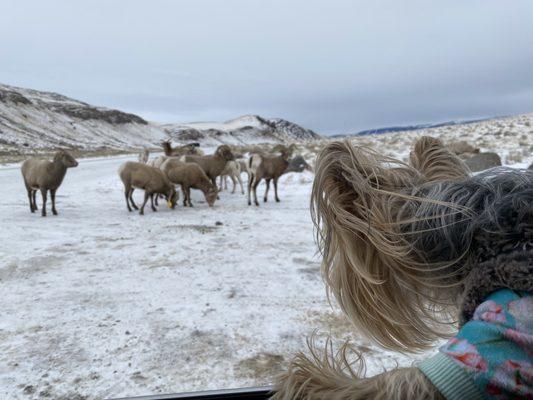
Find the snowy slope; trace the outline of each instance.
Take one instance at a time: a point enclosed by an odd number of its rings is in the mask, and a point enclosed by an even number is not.
[[[92,150],[105,147],[115,149],[137,148],[156,144],[167,137],[164,131],[156,125],[147,122],[135,115],[105,108],[91,106],[87,104],[58,94],[14,87],[0,84],[0,152],[24,152],[57,147],[64,147],[88,150]]]
[[[516,165],[529,162],[533,157],[533,114],[526,114],[516,116],[499,118],[470,123],[414,130],[391,133],[374,134],[348,138],[355,143],[372,147],[386,154],[398,156],[407,161],[409,152],[414,141],[421,136],[431,136],[440,138],[446,143],[457,141],[466,141],[483,152],[490,151],[499,154],[504,165]]]
[[[319,140],[321,136],[310,130],[293,123],[280,118],[266,119],[256,115],[247,115],[224,122],[202,122],[182,124],[168,124],[162,126],[166,131],[174,140],[181,141],[199,141],[206,144],[215,145],[223,143],[236,145],[241,144],[263,143],[268,142],[274,143],[291,141],[304,142]]]

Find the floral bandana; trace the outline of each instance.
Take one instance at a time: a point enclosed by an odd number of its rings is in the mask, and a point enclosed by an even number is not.
[[[440,348],[440,352],[450,358],[458,366],[469,375],[484,398],[491,399],[533,399],[533,297],[531,293],[514,292],[508,289],[503,289],[495,292],[476,308],[472,319],[462,326],[457,335]]]

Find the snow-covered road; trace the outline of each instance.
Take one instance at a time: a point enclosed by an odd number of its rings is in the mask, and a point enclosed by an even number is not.
[[[0,398],[21,399],[43,398],[86,399],[268,384],[292,352],[304,349],[305,337],[316,327],[344,338],[351,329],[326,302],[324,287],[319,276],[319,267],[308,208],[312,176],[290,174],[283,177],[280,187],[281,204],[270,202],[258,208],[247,206],[245,196],[224,192],[214,208],[208,208],[199,192],[193,192],[194,208],[170,210],[163,204],[155,214],[148,207],[144,217],[127,211],[116,170],[130,156],[81,161],[79,167],[69,170],[56,198],[59,216],[30,214],[19,166],[0,168],[1,195],[0,201]],[[405,364],[408,359],[374,349],[369,365],[370,372],[397,360]]]

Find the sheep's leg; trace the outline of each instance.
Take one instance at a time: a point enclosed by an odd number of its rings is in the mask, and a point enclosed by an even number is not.
[[[251,174],[249,174],[248,183],[247,182],[248,202],[249,207],[251,204],[251,195],[252,187],[254,176]]]
[[[214,177],[211,179],[213,186],[214,187],[216,188],[217,187],[216,184],[216,177]],[[217,200],[221,199],[220,198],[217,193]]]
[[[47,193],[47,189],[41,189],[42,201],[43,201],[42,208],[42,216],[45,217],[46,215],[46,207]]]
[[[36,195],[37,191],[36,190],[32,190],[33,209],[36,211],[38,211],[38,209],[36,201]]]
[[[133,199],[132,195],[134,191],[134,188],[131,188],[129,194],[129,199],[131,203],[131,204],[135,210],[138,210],[139,209],[137,205],[135,203]]]
[[[132,189],[127,188],[126,187],[124,192],[127,206],[129,212],[133,211],[132,210],[132,208],[130,206],[130,195],[131,197],[130,190]]]
[[[182,185],[183,202],[183,205],[184,207],[187,206],[188,202],[187,204],[188,197],[187,199],[187,193],[186,188]]]
[[[191,201],[190,188],[191,187],[187,187],[187,195],[188,203],[189,207],[193,207],[193,205]]]
[[[155,206],[154,205],[154,195],[153,192],[150,196],[151,204],[152,211],[156,212],[157,210]],[[156,199],[157,201],[157,196],[159,195],[156,195]]]
[[[278,178],[274,178],[273,181],[274,185],[275,197],[276,202],[280,202],[280,200],[278,196],[278,189],[277,185],[278,181]]]
[[[234,175],[230,175],[231,181],[232,179],[233,187],[233,188],[231,193],[234,194],[236,189],[236,179]]]
[[[140,215],[144,215],[144,210],[146,203],[147,203],[150,196],[150,194],[148,194],[145,190],[144,200],[139,212]]]
[[[33,214],[35,210],[33,205],[32,196],[32,189],[30,187],[26,186],[27,190],[28,198],[29,200],[30,210]]]
[[[259,203],[257,199],[257,188],[260,182],[260,179],[257,179],[257,177],[255,177],[255,181],[253,185],[254,202],[256,206],[259,206]]]
[[[240,185],[241,191],[243,195],[245,194],[243,186],[243,184],[240,173],[237,174],[237,179]]]
[[[52,211],[53,215],[58,215],[55,205],[55,199],[56,191],[57,189],[50,190],[52,205]]]
[[[264,196],[264,202],[267,202],[268,195],[270,184],[271,179],[266,179],[266,188]]]

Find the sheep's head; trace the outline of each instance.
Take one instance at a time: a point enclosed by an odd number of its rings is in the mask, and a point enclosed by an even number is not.
[[[285,160],[289,160],[291,157],[294,150],[293,144],[292,146],[286,147],[280,150],[282,156]]]
[[[227,145],[222,145],[217,148],[215,154],[227,161],[229,161],[234,160],[234,156],[232,152],[230,147]]]
[[[165,197],[166,197],[168,207],[172,209],[174,209],[179,199],[179,195],[176,191],[174,187],[172,187],[169,191]]]
[[[205,194],[205,198],[209,206],[212,207],[214,204],[217,198],[218,192],[218,188],[217,190],[216,186],[211,186]]]
[[[78,163],[72,155],[68,152],[64,150],[60,150],[55,154],[54,159],[54,161],[58,161],[66,167],[69,168],[78,166]]]

